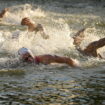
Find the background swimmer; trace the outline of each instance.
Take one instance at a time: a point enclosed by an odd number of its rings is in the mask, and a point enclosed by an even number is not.
[[[21,20],[21,25],[25,25],[28,26],[28,31],[31,32],[35,31],[35,35],[37,32],[40,32],[42,37],[45,39],[48,39],[49,37],[49,36],[45,34],[47,33],[45,33],[42,25],[40,24],[36,24],[32,23],[30,19],[26,17]]]
[[[10,9],[6,8],[2,10],[0,14],[0,18],[3,18],[5,15],[7,11],[10,11],[8,10]]]
[[[98,52],[97,54],[97,50],[102,47],[105,46],[105,38],[100,39],[97,41],[95,41],[91,42],[83,51],[80,47],[80,45],[85,36],[84,33],[85,29],[83,29],[78,32],[77,33],[73,38],[74,40],[74,44],[79,52],[80,52],[86,55],[96,57],[103,58]]]

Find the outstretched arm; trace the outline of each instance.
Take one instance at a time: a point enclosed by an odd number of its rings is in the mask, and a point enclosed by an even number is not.
[[[97,53],[97,49],[102,47],[105,46],[105,38],[103,38],[97,41],[95,41],[91,43],[84,49],[84,53],[88,55],[90,55],[96,57],[102,58],[102,56],[101,55]]]
[[[39,55],[41,56],[37,56],[39,63],[47,64],[54,63],[64,63],[72,67],[76,67],[79,66],[79,63],[76,61],[72,59],[67,57],[62,57],[58,56],[54,55],[56,56],[48,55]]]
[[[96,42],[96,49],[100,48],[104,46],[105,46],[105,38],[103,38],[99,40]]]
[[[86,49],[92,48],[91,49],[97,50],[97,49],[102,47],[105,46],[105,38],[101,38],[103,39],[99,39],[98,41],[94,41],[88,45]]]
[[[42,25],[41,24],[37,24],[35,28],[34,28],[36,33],[39,31],[41,35],[44,39],[48,39],[49,37],[50,36],[46,35],[46,32],[45,34],[44,29]]]

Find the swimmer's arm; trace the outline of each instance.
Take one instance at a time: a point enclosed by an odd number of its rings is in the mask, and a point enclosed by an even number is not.
[[[105,38],[101,38],[103,39],[99,39],[96,44],[97,49],[102,47],[105,46]]]
[[[44,39],[49,39],[49,35],[45,35],[47,34],[43,31],[40,31],[41,35]]]
[[[97,56],[98,57],[102,59],[105,59],[105,58],[102,57],[102,55],[98,53]]]

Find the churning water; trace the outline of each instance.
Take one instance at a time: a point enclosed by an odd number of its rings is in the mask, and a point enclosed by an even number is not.
[[[86,3],[71,3],[62,2],[64,3],[56,2],[51,2],[47,3],[47,1],[42,4],[42,2],[36,3],[30,0],[30,2],[22,1],[17,1],[0,1],[0,10],[7,6],[10,10],[6,15],[0,22],[0,105],[105,105],[105,60],[91,57],[84,56],[78,52],[73,44],[73,37],[77,31],[83,28],[87,28],[85,32],[85,39],[80,46],[84,49],[90,42],[104,37],[105,33],[105,8],[101,5],[97,6],[88,2]],[[48,54],[71,57],[80,61],[81,64],[81,68],[72,68],[65,65],[58,64],[46,65],[37,65],[21,63],[18,59],[17,50],[22,47],[27,47],[32,51],[34,55],[44,54]],[[50,38],[46,40],[41,37],[40,33],[35,34],[34,32],[29,33],[27,30],[27,27],[20,25],[21,19],[25,17],[28,17],[36,23],[41,23],[44,27],[45,31]],[[98,50],[104,57],[105,55],[105,49],[104,47]],[[19,39],[12,39],[12,35],[19,35]]]

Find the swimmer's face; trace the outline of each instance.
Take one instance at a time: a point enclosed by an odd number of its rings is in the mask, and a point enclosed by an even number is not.
[[[29,18],[25,17],[27,18],[23,18],[21,22],[21,25],[27,25],[31,23]]]
[[[33,60],[32,56],[28,53],[21,55],[21,59],[22,59],[26,61],[33,61]]]

